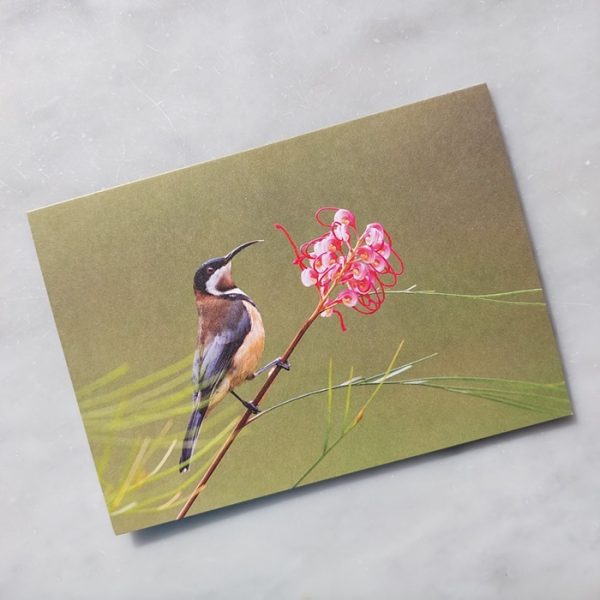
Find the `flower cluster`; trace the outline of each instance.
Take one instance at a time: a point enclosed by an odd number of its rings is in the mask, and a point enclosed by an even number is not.
[[[308,287],[315,286],[319,292],[321,309],[320,314],[325,317],[335,314],[339,317],[342,329],[345,330],[343,318],[336,306],[343,305],[353,309],[363,314],[371,314],[379,309],[385,298],[385,289],[395,285],[404,268],[402,260],[393,248],[390,236],[380,223],[368,224],[362,234],[358,234],[355,216],[349,210],[329,207],[325,207],[318,210],[315,216],[318,223],[327,229],[322,235],[304,243],[298,248],[288,232],[282,225],[275,226],[285,234],[295,253],[294,263],[301,268],[301,282]],[[323,222],[321,214],[329,211],[334,213],[332,222]]]

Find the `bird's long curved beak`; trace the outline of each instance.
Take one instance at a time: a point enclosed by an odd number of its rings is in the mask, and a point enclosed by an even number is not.
[[[256,240],[244,243],[234,249],[228,254],[224,257],[226,264],[230,262],[233,258],[235,256],[244,249],[252,245],[257,243],[264,242],[264,240]]]

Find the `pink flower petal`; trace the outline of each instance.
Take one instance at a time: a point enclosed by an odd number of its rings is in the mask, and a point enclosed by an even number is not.
[[[328,239],[327,241],[328,236],[324,236],[324,237],[317,241],[314,245],[314,252],[317,256],[329,251],[329,246]]]
[[[346,209],[338,209],[334,216],[334,222],[351,227],[356,228],[356,220],[354,214],[350,211]]]
[[[332,234],[328,234],[326,238],[325,238],[328,244],[328,246],[327,250],[331,252],[335,253],[341,250],[342,246],[342,242],[339,240],[334,236]]]
[[[372,264],[376,271],[381,273],[387,270],[388,265],[387,261],[378,253],[376,251],[374,256],[371,264]]]
[[[363,237],[365,244],[377,250],[379,249],[385,240],[385,231],[381,224],[377,223],[370,223],[366,228]]]
[[[335,302],[342,302],[345,306],[349,307],[353,307],[357,304],[358,300],[358,294],[354,290],[350,289],[345,289],[336,296]]]
[[[368,264],[372,263],[375,258],[375,251],[371,248],[367,246],[362,246],[357,249],[356,255],[358,259]]]
[[[301,272],[301,280],[304,286],[309,287],[313,286],[317,283],[318,277],[317,273],[314,269],[309,267],[305,269]]]
[[[359,261],[354,261],[350,268],[350,272],[352,277],[357,280],[361,280],[368,276],[369,272],[369,266],[363,262]]]
[[[391,247],[388,243],[384,241],[379,248],[376,249],[378,253],[386,259],[388,259],[391,254]]]
[[[331,266],[336,260],[336,255],[332,253],[328,252],[324,252],[315,259],[314,263],[314,267],[317,272],[322,272]]]
[[[369,294],[373,288],[373,284],[369,277],[361,280],[357,280],[353,279],[348,282],[348,284],[352,290],[360,294]]]
[[[350,238],[350,234],[349,227],[346,225],[335,222],[332,226],[332,232],[336,239],[341,241],[348,242]]]

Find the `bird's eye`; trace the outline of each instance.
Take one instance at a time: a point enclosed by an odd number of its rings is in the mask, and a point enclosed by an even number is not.
[[[207,269],[207,273],[210,274],[214,273],[215,269],[212,267],[208,267]]]

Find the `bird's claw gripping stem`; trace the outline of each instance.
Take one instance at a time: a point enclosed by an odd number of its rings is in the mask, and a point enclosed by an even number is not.
[[[242,404],[255,415],[261,412],[261,409],[255,405],[251,403],[246,401],[242,401]]]
[[[290,371],[290,365],[288,361],[284,361],[280,358],[279,358],[275,360],[275,365],[281,367],[279,368],[283,369],[287,371]]]
[[[259,407],[249,402],[240,397],[237,393],[232,390],[230,390],[230,391],[234,397],[240,401],[245,408],[249,410],[254,414],[257,414],[262,411]]]
[[[291,370],[290,369],[290,365],[288,361],[283,361],[280,356],[261,368],[254,373],[254,378],[269,369],[276,366],[287,371]]]

